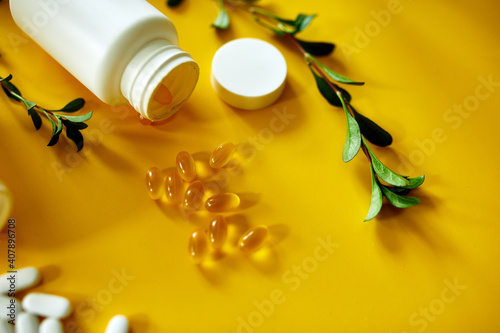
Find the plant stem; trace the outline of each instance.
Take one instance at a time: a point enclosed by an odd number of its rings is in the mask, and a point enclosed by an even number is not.
[[[344,98],[341,91],[334,85],[318,65],[313,61],[310,62],[306,59],[313,57],[308,53],[307,53],[291,34],[285,32],[285,35],[289,41],[291,41],[294,46],[302,53],[309,65],[313,67],[318,74],[322,77],[331,88],[344,102],[349,113],[354,117],[354,114],[350,107],[348,102]]]
[[[341,91],[335,86],[321,69],[314,61],[308,62],[310,61],[306,60],[312,56],[304,50],[302,46],[298,43],[292,35],[286,32],[285,35],[290,42],[302,53],[308,64],[314,68],[314,69],[327,83],[342,101],[341,101],[353,118],[355,118],[354,112],[352,110],[349,103],[344,98]],[[366,147],[364,140],[361,141],[361,147],[371,166],[372,160]],[[364,138],[362,134],[360,135]]]

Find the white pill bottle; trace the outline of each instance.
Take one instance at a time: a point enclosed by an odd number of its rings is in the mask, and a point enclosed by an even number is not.
[[[189,54],[179,49],[177,32],[172,22],[163,14],[145,0],[10,0],[10,7],[15,23],[99,98],[104,102],[111,105],[120,105],[130,103],[143,117],[155,121],[164,119],[174,114],[189,97],[194,89],[199,78],[199,67]]]

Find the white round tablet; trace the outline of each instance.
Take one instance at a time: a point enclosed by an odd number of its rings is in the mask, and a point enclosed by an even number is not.
[[[274,103],[280,96],[284,89],[287,72],[286,62],[280,51],[272,45],[262,40],[251,38],[241,38],[226,43],[215,53],[212,64],[211,81],[213,87],[221,99],[230,105],[241,109],[250,110],[261,109]]]

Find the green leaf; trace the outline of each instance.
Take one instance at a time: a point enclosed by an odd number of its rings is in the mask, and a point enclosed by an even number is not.
[[[334,50],[335,46],[333,43],[319,42],[310,42],[298,39],[294,37],[294,38],[301,46],[306,52],[312,55],[319,56],[325,56],[331,54]]]
[[[34,109],[34,108],[37,104],[35,103],[30,101],[23,98],[22,97],[21,101],[25,106],[28,111],[29,113],[29,111]]]
[[[46,145],[49,146],[53,146],[58,142],[60,135],[61,132],[58,133],[54,134],[53,134],[48,144]]]
[[[311,15],[299,14],[296,19],[295,22],[296,31],[294,32],[296,33],[300,32],[307,28],[312,21],[316,16],[317,15]]]
[[[308,58],[315,62],[318,65],[322,68],[325,72],[329,76],[334,80],[341,83],[355,85],[364,85],[364,82],[362,82],[354,81],[335,72],[324,65],[313,57],[312,56],[308,56]]]
[[[62,117],[73,123],[77,123],[86,121],[90,119],[92,117],[93,113],[92,111],[88,113],[83,115],[77,116],[73,116],[61,115],[61,117]]]
[[[269,12],[261,10],[258,10],[259,13],[265,15],[278,21],[287,25],[294,27],[294,33],[296,30],[296,20],[292,20],[281,18]]]
[[[393,140],[392,136],[386,131],[370,119],[366,117],[359,113],[351,106],[355,118],[359,125],[362,134],[372,143],[376,145],[384,147],[390,145]]]
[[[60,110],[53,110],[55,111],[66,112],[70,113],[71,112],[75,112],[83,108],[85,104],[85,100],[82,98],[78,98],[70,102]]]
[[[50,122],[52,127],[52,135],[54,135],[56,133],[58,125],[56,125],[56,124],[52,118],[46,111],[42,109],[43,112],[47,118]],[[60,120],[57,118],[59,123]]]
[[[369,147],[364,139],[363,140],[364,144],[368,151],[371,158],[372,165],[376,173],[381,179],[390,184],[395,186],[404,187],[410,185],[410,183],[407,179],[393,171],[386,166],[377,158]]]
[[[405,189],[413,189],[419,187],[423,183],[425,179],[425,175],[423,175],[413,178],[409,178],[405,177],[409,182],[410,184],[407,186],[405,186]]]
[[[382,185],[381,189],[384,195],[392,205],[398,208],[406,208],[414,206],[420,203],[420,199],[413,197],[402,196],[394,193]]]
[[[30,110],[34,108],[37,104],[28,100],[27,100],[23,98],[22,100],[21,98],[21,101],[25,106],[27,109],[28,110]]]
[[[357,154],[360,149],[361,145],[361,136],[359,127],[355,119],[351,115],[348,111],[346,106],[344,104],[344,110],[346,115],[347,121],[347,131],[345,143],[342,156],[344,162],[348,162],[354,158]]]
[[[409,194],[410,190],[405,187],[387,186],[386,187],[387,189],[396,194],[402,195],[403,196],[407,196],[405,195]]]
[[[39,130],[42,124],[42,121],[40,116],[37,111],[32,108],[30,108],[29,110],[28,108],[28,113],[31,117],[33,123],[37,131],[38,130]]]
[[[75,143],[77,147],[77,151],[79,151],[83,148],[84,144],[84,140],[82,135],[79,130],[79,129],[74,126],[73,125],[72,127],[73,123],[65,121],[63,121],[66,126],[66,136]]]
[[[54,128],[53,131],[53,135],[59,134],[62,130],[63,126],[62,125],[62,121],[60,117],[56,117],[58,122],[57,125],[55,132],[54,133]]]
[[[339,107],[342,107],[342,103],[339,98],[335,92],[330,86],[325,79],[318,75],[310,65],[310,69],[315,78],[318,88],[323,97],[332,105]],[[350,94],[345,90],[332,83],[335,87],[341,91],[345,99],[349,102],[351,98]]]
[[[272,31],[276,34],[280,36],[285,36],[285,34],[283,31],[276,29],[272,26],[260,20],[260,19],[257,15],[253,14],[252,13],[252,17],[255,21],[255,22],[268,29]],[[281,27],[280,28],[281,30]]]
[[[0,76],[0,82],[6,81],[4,82],[6,82],[10,81],[13,77],[12,74],[10,74],[5,78],[1,78]]]
[[[275,15],[272,13],[267,11],[260,8],[253,8],[251,11],[254,13],[258,13],[266,16],[291,27],[294,29],[287,29],[284,27],[282,27],[283,31],[286,31],[293,34],[303,31],[311,22],[317,15],[311,15],[299,14],[295,20],[285,19]]]
[[[8,81],[3,81],[2,90],[6,93],[9,98],[14,100],[17,101],[21,101],[22,99],[22,95],[18,88],[15,85]],[[12,77],[10,74],[9,76],[12,78]]]
[[[168,0],[167,3],[168,6],[171,7],[175,7],[179,5],[182,1],[183,0]]]
[[[370,168],[371,172],[372,180],[372,191],[371,202],[370,206],[369,211],[364,221],[368,221],[374,218],[380,211],[382,206],[383,198],[382,192],[380,188],[374,172],[372,168]]]
[[[222,6],[217,17],[212,25],[213,27],[221,29],[227,29],[229,26],[230,22],[229,17],[226,11]]]

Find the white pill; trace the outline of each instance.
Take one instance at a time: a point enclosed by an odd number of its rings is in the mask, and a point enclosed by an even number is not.
[[[62,323],[57,319],[55,318],[47,318],[41,322],[39,330],[39,333],[62,333],[64,332]]]
[[[110,320],[106,328],[105,333],[127,333],[129,328],[128,321],[126,317],[122,315],[116,315]]]
[[[23,309],[31,314],[38,315],[46,317],[61,318],[65,318],[70,314],[71,310],[71,306],[70,302],[66,298],[59,296],[47,294],[39,293],[30,293],[23,298],[22,305]]]
[[[26,267],[16,271],[16,273],[10,273],[4,274],[0,276],[0,294],[6,294],[10,292],[15,292],[23,290],[35,285],[40,281],[40,275],[38,270],[34,267]]]
[[[17,300],[17,299],[0,295],[0,320],[12,320],[16,318],[17,318],[17,313],[21,312],[20,304]]]
[[[0,320],[0,333],[11,333],[13,332],[13,328],[11,324],[10,324],[6,321]]]
[[[37,317],[31,314],[23,312],[20,312],[16,320],[15,331],[17,333],[38,333],[39,322]]]

